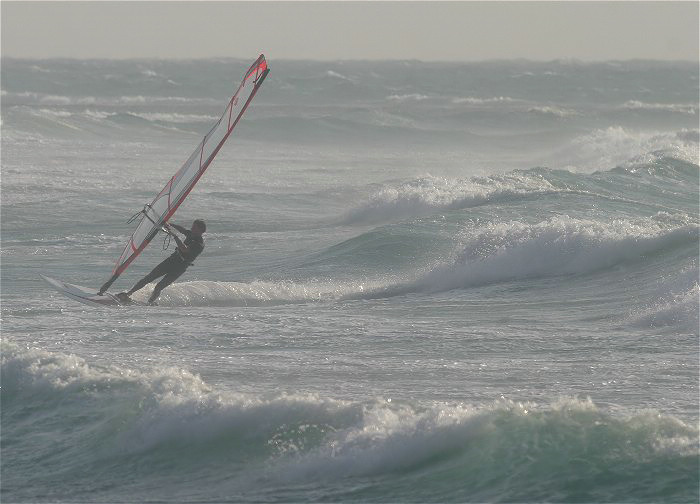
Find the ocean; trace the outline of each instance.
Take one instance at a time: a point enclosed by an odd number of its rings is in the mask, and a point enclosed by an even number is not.
[[[91,308],[61,296],[41,280],[40,273],[95,289],[107,280],[133,228],[125,222],[153,198],[188,157],[221,113],[251,60],[2,60],[1,287],[1,500],[9,502],[699,502],[699,490],[699,88],[697,62],[496,61],[464,64],[414,61],[268,61],[272,71],[226,145],[171,221],[187,226],[197,217],[206,220],[205,249],[185,275],[162,293],[158,307]],[[159,236],[111,287],[113,292],[126,290],[175,249]],[[147,301],[152,285],[133,295],[137,301]]]

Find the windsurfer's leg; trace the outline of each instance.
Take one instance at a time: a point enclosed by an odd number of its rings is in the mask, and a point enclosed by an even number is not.
[[[129,296],[135,292],[139,290],[149,283],[162,276],[167,274],[169,270],[168,258],[156,266],[151,272],[136,283],[126,294]]]
[[[148,301],[149,303],[153,303],[159,296],[162,290],[164,289],[172,283],[183,274],[185,270],[180,268],[176,270],[173,270],[166,274],[158,283],[155,287]]]

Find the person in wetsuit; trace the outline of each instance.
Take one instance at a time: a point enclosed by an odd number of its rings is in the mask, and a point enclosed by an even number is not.
[[[159,277],[163,277],[156,285],[148,301],[149,304],[154,304],[163,289],[172,283],[184,273],[194,260],[204,249],[204,241],[202,235],[207,229],[204,220],[198,219],[193,222],[190,230],[176,224],[169,225],[181,233],[186,237],[184,241],[171,232],[177,244],[176,251],[159,264],[147,275],[140,280],[128,291],[116,295],[121,301],[128,302],[131,295]]]

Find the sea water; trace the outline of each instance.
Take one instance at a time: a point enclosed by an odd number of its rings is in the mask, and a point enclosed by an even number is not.
[[[162,188],[222,112],[250,61],[226,60],[184,61],[2,60],[2,438],[1,495],[3,502],[317,502],[482,502],[486,501],[629,502],[698,502],[698,394],[698,65],[680,62],[491,62],[477,63],[276,61],[270,58],[271,73],[227,144],[172,220],[184,226],[201,217],[208,225],[205,250],[186,274],[163,292],[158,305],[102,309],[80,305],[50,289],[39,273],[93,288],[106,281],[133,227],[125,222]],[[125,291],[175,249],[159,236],[112,287]],[[152,285],[133,295],[146,302]]]

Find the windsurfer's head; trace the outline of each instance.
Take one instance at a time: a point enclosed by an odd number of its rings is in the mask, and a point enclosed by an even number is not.
[[[204,221],[200,219],[196,219],[198,220],[193,221],[191,229],[191,231],[200,235],[206,232],[206,225]]]

